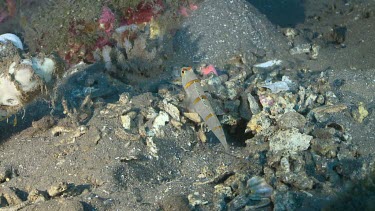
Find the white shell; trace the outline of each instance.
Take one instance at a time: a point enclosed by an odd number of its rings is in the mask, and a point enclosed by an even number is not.
[[[254,67],[261,68],[268,68],[279,65],[283,62],[280,60],[271,60],[263,63],[255,64]]]
[[[6,43],[8,41],[12,42],[13,45],[22,50],[23,50],[23,45],[21,40],[17,35],[9,33],[5,33],[5,34],[0,35],[0,42],[2,43]]]

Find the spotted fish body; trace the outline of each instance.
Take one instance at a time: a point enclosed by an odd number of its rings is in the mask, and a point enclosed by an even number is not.
[[[210,130],[212,131],[222,144],[224,146],[225,150],[229,149],[224,132],[221,125],[210,104],[201,86],[200,81],[195,74],[191,67],[183,67],[181,70],[182,84],[189,100],[190,98],[191,100],[192,107],[195,111],[204,121],[207,125]]]

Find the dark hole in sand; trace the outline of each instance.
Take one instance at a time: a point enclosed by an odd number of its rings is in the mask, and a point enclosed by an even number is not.
[[[266,15],[267,17],[272,23],[281,27],[293,27],[300,23],[304,23],[305,17],[304,0],[246,0],[250,3],[255,7],[262,13]]]

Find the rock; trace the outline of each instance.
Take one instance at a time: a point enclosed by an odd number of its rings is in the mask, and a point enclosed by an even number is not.
[[[272,122],[270,118],[263,113],[259,113],[257,114],[252,116],[251,120],[248,123],[246,127],[245,133],[251,131],[254,133],[258,133],[270,127]]]
[[[326,105],[315,108],[311,111],[318,122],[323,122],[328,120],[330,114],[337,113],[347,109],[347,106],[344,104],[339,104],[335,105]]]
[[[252,115],[250,108],[249,103],[247,99],[247,94],[249,94],[245,92],[240,95],[240,102],[239,113],[241,118],[247,121],[250,120],[251,115]]]
[[[228,97],[228,91],[226,87],[222,84],[222,82],[221,78],[213,74],[209,78],[202,80],[201,79],[201,84],[204,89],[207,90],[212,94],[223,100],[227,99]]]
[[[311,45],[309,44],[302,44],[300,45],[299,45],[289,50],[289,53],[292,55],[300,54],[304,54],[305,52],[305,54],[310,53],[311,47]]]
[[[284,35],[290,40],[292,40],[297,34],[298,36],[298,31],[297,33],[296,29],[292,28],[286,28],[283,32]]]
[[[68,189],[68,186],[66,182],[60,182],[59,184],[51,186],[47,191],[50,196],[53,197],[60,195]]]
[[[45,201],[47,200],[47,198],[42,191],[36,190],[38,189],[34,189],[32,190],[31,190],[27,198],[28,200],[28,201],[32,202],[36,202]]]
[[[314,60],[318,58],[320,47],[319,45],[315,44],[313,44],[311,48],[310,57],[310,58]]]
[[[224,108],[229,111],[229,113],[237,114],[238,113],[238,109],[240,105],[240,100],[235,100],[233,101],[225,101],[224,104]]]
[[[149,107],[146,109],[141,111],[142,115],[148,120],[155,118],[158,114],[158,113],[153,107]]]
[[[294,153],[306,150],[310,145],[310,141],[311,141],[313,137],[308,135],[299,133],[298,129],[294,128],[283,131],[278,131],[274,136],[270,137],[270,141],[269,142],[270,146],[270,150],[276,152],[280,151],[285,152],[289,154],[294,154]]]
[[[322,139],[316,138],[311,141],[311,150],[312,150],[316,152],[320,155],[322,155],[328,158],[335,158],[337,155],[338,145],[339,144],[335,143],[334,139]]]
[[[259,105],[257,101],[254,97],[255,96],[250,95],[252,94],[250,93],[247,94],[247,99],[249,103],[250,109],[253,115],[257,114],[262,110],[259,107]]]
[[[125,105],[129,103],[131,98],[130,94],[128,93],[122,93],[121,95],[120,93],[119,99],[120,100],[118,100],[120,104]]]
[[[305,117],[297,112],[288,112],[284,114],[277,120],[277,123],[280,129],[284,129],[282,130],[294,128],[301,129],[305,126],[306,122],[306,121]]]
[[[359,102],[358,106],[358,110],[354,110],[352,113],[354,119],[360,123],[362,123],[364,119],[368,116],[369,113],[365,107],[365,104],[363,102]]]

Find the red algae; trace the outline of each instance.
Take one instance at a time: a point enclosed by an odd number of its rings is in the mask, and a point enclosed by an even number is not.
[[[135,9],[133,8],[129,8],[125,10],[124,15],[124,20],[123,20],[121,25],[141,24],[146,22],[150,22],[152,18],[162,13],[164,6],[162,0],[158,0],[152,3],[145,3],[142,1]]]

